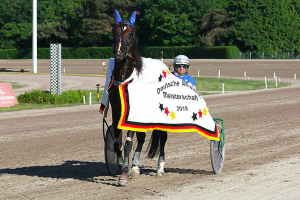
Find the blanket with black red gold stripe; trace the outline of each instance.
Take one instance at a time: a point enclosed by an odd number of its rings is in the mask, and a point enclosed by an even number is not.
[[[135,72],[126,80],[122,84],[118,86],[122,105],[121,117],[118,124],[118,128],[136,131],[145,132],[148,130],[158,129],[166,131],[177,132],[193,132],[195,131],[209,139],[215,140],[219,140],[219,132],[204,100],[198,93],[186,86],[184,84],[181,79],[178,78],[172,74],[164,63],[158,60],[147,58],[143,58],[143,67],[142,74],[137,75]]]

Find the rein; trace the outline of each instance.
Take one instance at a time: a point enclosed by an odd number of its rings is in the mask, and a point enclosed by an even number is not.
[[[132,71],[134,70],[135,66],[134,57],[129,53],[130,49],[132,46],[135,39],[135,35],[133,29],[132,32],[132,40],[129,44],[128,41],[124,38],[122,37],[124,28],[126,25],[130,25],[131,24],[127,21],[125,20],[121,22],[121,32],[119,36],[118,35],[118,39],[120,43],[119,48],[121,48],[122,41],[124,41],[125,45],[126,45],[124,51],[122,52],[120,51],[121,56],[123,53],[123,57],[127,60],[125,60],[125,64],[122,71],[121,81],[118,81],[114,80],[114,85],[118,85],[124,82],[125,78],[126,70],[127,72],[128,63],[128,59],[133,59],[132,66]],[[114,48],[114,53],[116,56],[116,51]],[[115,46],[116,42],[115,40],[113,45]]]

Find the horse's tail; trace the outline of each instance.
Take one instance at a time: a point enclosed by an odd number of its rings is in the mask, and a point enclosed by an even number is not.
[[[150,141],[149,142],[146,152],[148,152],[147,155],[148,158],[152,159],[157,156],[159,152],[160,142],[160,135],[159,137],[160,131],[158,130],[153,130]]]

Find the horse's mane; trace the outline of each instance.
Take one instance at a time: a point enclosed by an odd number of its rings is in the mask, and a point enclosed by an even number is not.
[[[135,64],[136,69],[138,72],[138,74],[140,74],[142,70],[142,65],[143,65],[140,52],[139,51],[138,46],[137,39],[135,36],[135,39],[133,41],[133,57],[135,58],[136,66]]]

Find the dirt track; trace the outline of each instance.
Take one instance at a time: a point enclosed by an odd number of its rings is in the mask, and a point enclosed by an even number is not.
[[[195,133],[169,133],[166,148],[166,155],[167,163],[165,176],[161,178],[155,177],[156,160],[150,160],[142,157],[142,173],[139,178],[131,179],[128,187],[116,187],[117,177],[110,177],[106,170],[104,159],[104,146],[102,134],[102,116],[98,111],[99,105],[73,107],[0,113],[0,199],[299,199],[300,191],[300,126],[299,122],[300,102],[300,89],[299,82],[292,80],[293,74],[299,72],[299,61],[280,62],[266,61],[245,63],[247,61],[235,64],[242,67],[238,69],[231,67],[234,64],[223,61],[221,70],[233,77],[243,76],[244,66],[253,67],[247,71],[248,76],[261,78],[265,76],[272,77],[274,72],[294,83],[291,87],[257,91],[248,93],[204,96],[213,116],[220,117],[225,120],[226,146],[225,166],[221,175],[213,175],[209,155],[209,140]],[[204,61],[211,64],[210,70],[218,72],[219,61]],[[287,66],[284,70],[277,66],[283,63]],[[146,144],[150,138],[148,133]],[[28,80],[34,82],[34,78]],[[93,82],[88,84],[95,86]]]

